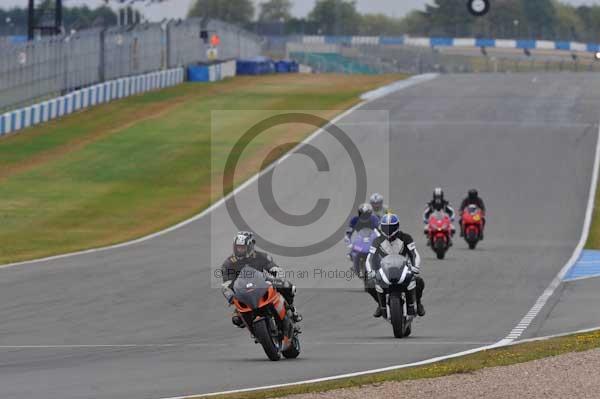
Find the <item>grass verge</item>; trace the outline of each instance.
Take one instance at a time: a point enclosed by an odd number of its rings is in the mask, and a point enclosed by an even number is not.
[[[600,249],[600,190],[596,190],[594,201],[594,206],[592,214],[592,219],[589,233],[587,241],[585,247],[587,249]]]
[[[331,117],[358,102],[360,93],[401,78],[397,75],[370,76],[348,75],[295,75],[240,77],[210,84],[187,84],[110,103],[38,126],[0,140],[0,264],[31,259],[118,243],[154,232],[192,216],[215,200],[211,194],[218,191],[212,187],[211,157],[224,159],[238,135],[249,127],[243,116],[231,118],[227,131],[218,137],[218,143],[211,143],[211,110],[323,110],[322,116]],[[248,148],[244,162],[253,167],[235,176],[238,184],[256,172],[270,144],[298,142],[315,130],[309,126],[295,126],[270,135]]]
[[[491,349],[472,354],[427,365],[400,369],[392,371],[312,384],[301,385],[246,393],[212,396],[213,398],[228,399],[253,399],[272,398],[298,394],[328,391],[338,389],[364,386],[389,381],[399,381],[441,377],[453,374],[470,373],[481,369],[490,367],[507,366],[512,364],[521,363],[571,352],[580,352],[600,347],[600,330],[576,334],[539,341],[530,342],[499,348]],[[203,397],[201,396],[189,396],[190,399]]]

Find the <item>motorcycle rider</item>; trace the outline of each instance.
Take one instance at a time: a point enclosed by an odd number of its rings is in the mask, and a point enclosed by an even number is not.
[[[433,212],[438,211],[442,211],[446,213],[450,218],[452,222],[455,220],[455,210],[452,208],[447,200],[445,200],[443,190],[439,186],[434,189],[432,201],[428,202],[425,210],[423,214],[423,222],[427,226],[429,218]],[[454,226],[452,224],[452,235],[454,234],[455,230]],[[425,227],[425,234],[427,234],[427,227]],[[451,246],[451,238],[449,236],[450,242]]]
[[[483,240],[483,232],[485,225],[486,221],[484,216],[486,210],[484,202],[480,196],[477,189],[469,189],[468,192],[467,197],[463,199],[460,208],[460,212],[461,218],[459,222],[460,226],[460,236],[463,237],[464,233],[462,223],[462,215],[465,209],[470,205],[475,205],[480,208],[483,214],[482,219],[482,227],[480,235],[480,240]]]
[[[415,243],[410,235],[401,231],[398,215],[388,213],[382,217],[380,224],[380,236],[376,237],[371,246],[370,251],[365,264],[367,274],[372,282],[375,277],[375,273],[379,268],[381,259],[388,255],[395,254],[401,255],[407,257],[410,263],[411,269],[415,277],[416,287],[417,315],[421,316],[425,316],[425,310],[421,300],[425,284],[423,279],[420,275],[420,265],[421,259],[416,247]],[[374,287],[370,287],[365,290],[373,297],[377,304],[377,308],[373,315],[375,317],[381,317],[385,308],[383,295],[379,294]]]
[[[382,195],[378,193],[374,193],[370,196],[369,201],[370,205],[372,206],[374,215],[379,219],[381,219],[388,211],[388,207],[384,203],[384,199]]]
[[[233,243],[233,254],[224,261],[221,267],[221,273],[223,282],[222,287],[223,294],[231,304],[234,295],[232,289],[234,281],[245,266],[251,267],[260,272],[266,272],[276,278],[280,279],[281,283],[277,285],[277,289],[283,296],[292,312],[292,316],[295,322],[300,322],[302,318],[293,305],[295,294],[295,286],[283,278],[283,269],[276,265],[271,256],[264,252],[255,250],[255,240],[252,232],[245,231],[241,231],[236,234]],[[244,324],[242,319],[236,309],[232,317],[232,323],[238,327],[243,328]]]
[[[358,211],[358,215],[351,218],[347,231],[346,230],[345,243],[350,246],[352,234],[357,231],[359,231],[364,228],[368,228],[370,229],[377,230],[379,223],[379,218],[373,214],[373,209],[371,205],[367,203],[359,205]]]

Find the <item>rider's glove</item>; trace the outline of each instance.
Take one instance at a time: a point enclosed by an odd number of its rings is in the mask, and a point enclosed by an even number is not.
[[[376,278],[376,274],[375,271],[371,270],[367,273],[367,278],[370,280],[374,280]]]
[[[344,238],[344,242],[348,247],[351,243],[351,241],[349,236],[345,236]]]
[[[229,304],[232,304],[235,295],[233,291],[230,287],[231,285],[231,281],[226,281],[228,282],[222,283],[221,287],[222,293]]]
[[[223,289],[223,294],[229,305],[233,303],[234,296],[234,292],[230,289],[226,288],[228,289]]]
[[[284,277],[284,273],[283,269],[277,266],[273,266],[269,271],[270,274],[274,277],[279,279]]]

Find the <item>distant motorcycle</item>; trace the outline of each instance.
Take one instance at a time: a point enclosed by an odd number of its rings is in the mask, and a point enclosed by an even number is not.
[[[450,241],[453,231],[452,223],[450,218],[444,211],[435,211],[430,215],[425,232],[427,236],[429,245],[436,254],[438,259],[443,259],[450,245]]]
[[[353,263],[352,269],[359,278],[365,279],[366,277],[365,265],[367,256],[368,256],[371,244],[377,235],[374,229],[364,228],[354,234],[350,247],[350,258]]]
[[[464,235],[464,238],[470,249],[474,249],[481,238],[481,234],[483,230],[483,219],[484,215],[482,210],[476,205],[472,204],[464,209],[461,219],[462,227],[462,231]]]
[[[384,294],[385,298],[386,311],[384,315],[385,319],[392,324],[394,336],[397,338],[408,337],[411,333],[411,327],[414,316],[414,308],[409,312],[408,303],[416,304],[414,295],[416,284],[415,280],[407,259],[403,256],[399,255],[388,255],[381,260],[380,267],[376,273],[375,278],[377,285],[377,290],[381,289],[380,293]],[[412,296],[407,303],[407,298],[408,294]]]
[[[300,353],[300,342],[298,336],[299,330],[293,321],[292,315],[283,296],[275,289],[285,282],[267,275],[248,266],[243,268],[233,285],[234,298],[233,303],[240,314],[246,326],[254,338],[256,343],[260,343],[269,359],[273,361],[279,360],[282,354],[285,358],[296,358]]]

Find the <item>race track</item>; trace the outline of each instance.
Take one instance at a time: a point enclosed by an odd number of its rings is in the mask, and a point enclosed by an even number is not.
[[[403,228],[414,236],[423,258],[427,315],[413,326],[413,336],[405,340],[393,339],[390,325],[370,317],[375,304],[360,289],[360,283],[315,278],[299,282],[298,305],[304,315],[303,352],[297,361],[268,362],[260,347],[250,342],[246,332],[233,327],[219,290],[211,288],[211,265],[228,254],[235,229],[224,206],[189,225],[146,242],[114,250],[0,269],[0,397],[57,399],[156,398],[281,383],[410,362],[478,347],[504,338],[522,318],[570,256],[579,239],[584,218],[598,132],[598,110],[600,106],[600,76],[588,74],[446,75],[373,101],[340,121],[339,126],[363,148],[369,191],[384,191],[391,207],[400,214]],[[310,142],[326,154],[332,171],[324,176],[305,155],[291,156],[276,169],[274,183],[278,204],[290,213],[303,213],[311,209],[318,197],[330,197],[333,205],[319,226],[340,225],[354,194],[353,171],[347,155],[324,133]],[[484,243],[473,252],[457,238],[445,261],[437,261],[425,245],[420,216],[434,186],[443,185],[453,205],[470,186],[478,187],[489,207],[489,225]],[[287,244],[307,242],[322,233],[282,227],[264,217],[253,184],[236,196],[249,224]],[[347,269],[342,243],[333,248],[307,258],[274,258],[290,270]],[[588,321],[585,309],[574,309],[569,318],[578,317],[580,326]]]

